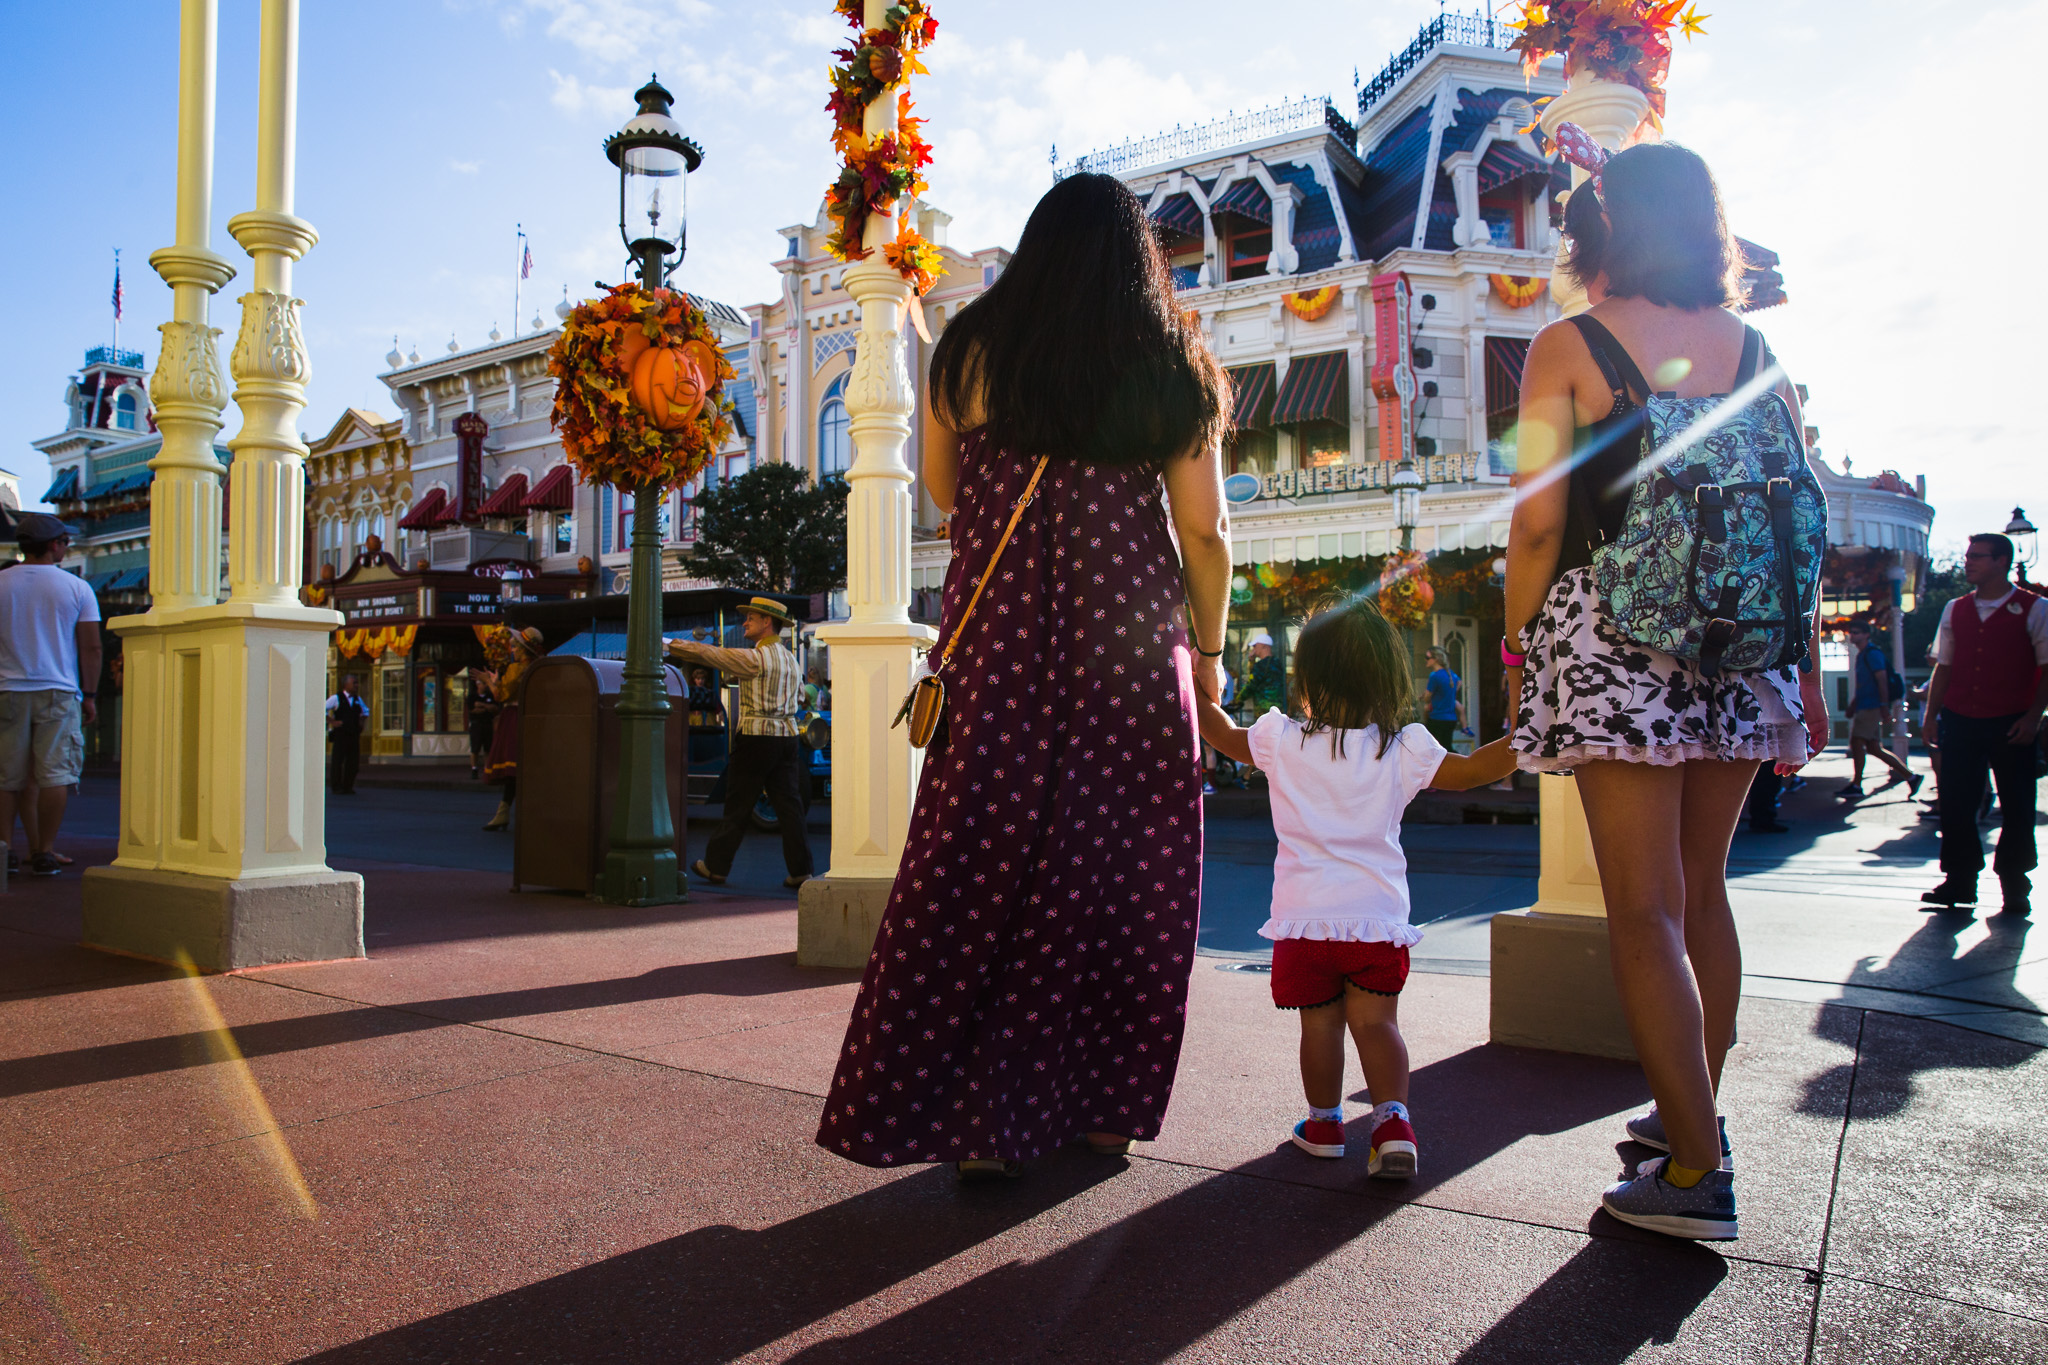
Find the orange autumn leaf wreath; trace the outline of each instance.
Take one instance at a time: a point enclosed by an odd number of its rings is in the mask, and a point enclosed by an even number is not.
[[[827,246],[841,261],[859,261],[870,254],[865,242],[866,224],[872,214],[889,212],[900,199],[913,198],[928,188],[922,171],[933,161],[930,146],[922,135],[923,120],[913,116],[908,86],[910,76],[927,72],[917,57],[935,37],[938,25],[922,0],[903,0],[886,10],[882,27],[865,28],[861,0],[836,0],[835,9],[861,35],[833,54],[838,60],[831,73],[832,89],[826,108],[834,117],[833,147],[842,158],[842,170],[827,192],[827,209],[836,224]],[[895,239],[883,246],[884,260],[922,295],[932,287],[944,266],[940,251],[905,221],[900,224]],[[864,126],[868,106],[892,90],[898,91],[897,131],[869,137]]]
[[[703,310],[684,293],[664,289],[651,291],[628,282],[574,308],[549,354],[549,371],[558,381],[551,425],[560,433],[566,455],[585,481],[622,488],[665,490],[690,482],[732,435],[731,402],[724,394],[724,381],[736,377]],[[663,430],[652,413],[634,397],[632,380],[636,363],[651,349],[666,349],[687,357],[690,370],[701,373],[704,398],[692,415],[671,430]]]

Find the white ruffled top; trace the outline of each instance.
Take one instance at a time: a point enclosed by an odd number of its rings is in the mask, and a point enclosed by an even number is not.
[[[1411,947],[1423,936],[1410,922],[1410,902],[1399,826],[1404,809],[1434,776],[1447,752],[1421,724],[1407,725],[1381,755],[1378,728],[1304,734],[1304,723],[1271,709],[1247,731],[1253,759],[1268,779],[1273,819],[1279,842],[1269,920],[1258,931],[1264,937],[1388,943]],[[1341,753],[1331,741],[1341,737]]]

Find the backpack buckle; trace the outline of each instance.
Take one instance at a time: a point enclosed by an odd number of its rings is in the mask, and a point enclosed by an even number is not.
[[[1694,487],[1693,494],[1696,506],[1702,508],[1720,508],[1726,505],[1722,485],[1707,483]]]
[[[1793,485],[1791,479],[1784,477],[1776,477],[1766,480],[1766,496],[1768,501],[1775,502],[1783,501],[1789,503],[1793,497]]]

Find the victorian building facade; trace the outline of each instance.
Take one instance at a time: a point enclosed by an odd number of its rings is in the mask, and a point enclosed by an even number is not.
[[[149,603],[150,492],[155,477],[149,463],[161,449],[142,353],[97,345],[86,352],[81,370],[67,381],[64,396],[66,419],[63,431],[32,443],[50,461],[52,480],[41,496],[76,532],[65,566],[82,575],[101,599],[103,617],[142,611]],[[225,467],[232,457],[225,444],[216,442],[214,456]],[[225,574],[226,535],[221,536],[220,573]]]
[[[783,227],[784,253],[774,264],[782,280],[778,299],[746,308],[748,370],[761,377],[751,418],[762,457],[804,468],[815,480],[844,474],[854,457],[845,393],[855,364],[860,308],[843,287],[847,267],[824,246],[834,226],[822,206],[813,224]],[[947,243],[948,214],[921,202],[910,209],[913,226],[942,251],[944,267],[932,289],[910,306],[922,308],[930,343],[913,329],[905,334],[906,362],[916,392],[925,396],[933,346],[950,320],[994,282],[1011,257],[1002,247],[966,252]],[[935,618],[947,558],[944,517],[922,488],[922,459],[929,442],[938,438],[925,401],[914,421],[904,458],[918,478],[914,491],[913,579],[919,619]],[[846,614],[836,596],[832,616]]]

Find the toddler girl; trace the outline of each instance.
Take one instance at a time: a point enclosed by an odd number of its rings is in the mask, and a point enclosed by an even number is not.
[[[1300,1060],[1309,1113],[1291,1132],[1294,1144],[1314,1157],[1339,1158],[1345,1154],[1342,1106],[1344,1033],[1354,1039],[1373,1103],[1368,1174],[1397,1180],[1416,1174],[1418,1150],[1408,1111],[1409,1057],[1396,1020],[1397,1001],[1409,971],[1409,947],[1422,936],[1411,924],[1405,862],[1399,839],[1402,811],[1424,786],[1460,790],[1499,780],[1515,767],[1504,737],[1468,757],[1448,753],[1422,724],[1402,724],[1411,711],[1412,684],[1406,647],[1370,599],[1360,597],[1315,615],[1302,627],[1294,648],[1293,687],[1301,721],[1270,709],[1248,728],[1238,727],[1212,702],[1199,703],[1201,737],[1219,752],[1266,773],[1278,844],[1270,918],[1258,932],[1275,941],[1271,986],[1276,1006],[1301,1012]]]

